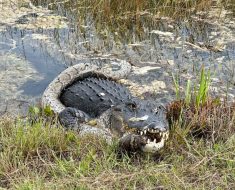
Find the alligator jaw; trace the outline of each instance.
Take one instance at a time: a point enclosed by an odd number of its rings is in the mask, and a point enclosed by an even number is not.
[[[141,148],[143,152],[148,152],[152,153],[156,152],[162,148],[163,148],[166,140],[168,139],[169,135],[169,131],[163,131],[165,132],[158,130],[160,129],[147,129],[142,131],[138,131],[138,135],[139,133],[145,139],[146,143],[142,148]]]
[[[143,152],[147,152],[152,153],[156,152],[162,148],[164,147],[165,140],[163,137],[160,141],[160,142],[157,143],[153,141],[148,141],[146,145],[141,148]]]

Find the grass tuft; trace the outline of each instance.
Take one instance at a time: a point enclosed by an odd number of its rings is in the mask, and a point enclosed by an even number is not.
[[[195,91],[196,103],[197,108],[199,108],[199,106],[205,104],[207,99],[208,99],[208,95],[210,83],[210,71],[205,72],[204,68],[202,68],[201,71],[199,85],[199,89]]]

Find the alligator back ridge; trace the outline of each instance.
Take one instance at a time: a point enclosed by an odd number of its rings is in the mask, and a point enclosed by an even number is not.
[[[43,93],[41,102],[43,107],[49,105],[54,112],[56,113],[60,113],[65,107],[59,99],[59,97],[62,91],[70,84],[71,84],[79,78],[83,78],[87,73],[91,73],[99,75],[116,80],[123,78],[124,78],[129,74],[131,70],[131,66],[127,61],[118,59],[104,58],[95,58],[90,61],[91,62],[80,63],[67,68],[63,71],[51,82]]]

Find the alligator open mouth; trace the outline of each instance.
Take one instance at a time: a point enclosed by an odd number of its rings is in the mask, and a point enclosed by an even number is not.
[[[169,136],[169,132],[168,130],[164,131],[162,131],[159,129],[154,129],[149,128],[142,130],[138,130],[137,133],[143,137],[146,143],[142,148],[142,151],[147,152],[155,152],[159,150],[163,147],[164,147],[165,142],[168,138]]]

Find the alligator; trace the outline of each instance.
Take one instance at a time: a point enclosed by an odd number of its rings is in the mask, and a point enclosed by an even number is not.
[[[132,95],[128,89],[116,80],[126,77],[131,72],[131,65],[125,61],[117,59],[100,59],[91,59],[90,62],[77,64],[70,67],[65,70],[49,84],[42,97],[42,106],[49,105],[54,112],[58,114],[60,123],[66,128],[70,128],[79,130],[80,134],[93,133],[100,134],[110,141],[114,138],[118,138],[120,147],[125,150],[130,151],[156,152],[163,147],[165,142],[168,138],[169,134],[169,128],[164,107],[160,105],[156,105],[152,102],[140,99]],[[96,127],[89,125],[95,118],[97,122]]]

